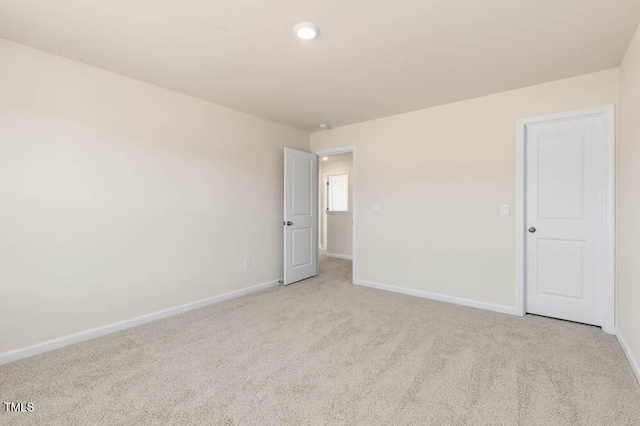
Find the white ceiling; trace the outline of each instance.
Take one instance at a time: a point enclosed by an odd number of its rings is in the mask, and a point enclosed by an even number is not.
[[[320,160],[324,163],[331,162],[335,162],[352,161],[353,156],[353,152],[348,152],[344,153],[327,155],[323,155],[322,158],[326,157],[328,159],[326,160]]]
[[[325,122],[334,127],[618,66],[640,19],[640,0],[238,0],[1,0],[0,5],[0,36],[14,41],[299,128],[316,131],[318,123]],[[292,26],[301,21],[312,21],[320,27],[320,38],[303,42],[292,35]]]

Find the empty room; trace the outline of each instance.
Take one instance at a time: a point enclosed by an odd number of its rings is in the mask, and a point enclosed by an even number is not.
[[[640,0],[401,0],[397,1],[275,0],[0,0],[0,425],[640,425]]]

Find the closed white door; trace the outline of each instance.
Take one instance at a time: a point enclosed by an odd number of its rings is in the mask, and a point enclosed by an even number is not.
[[[317,275],[318,271],[317,257],[318,241],[318,223],[317,219],[318,209],[318,162],[317,155],[285,147],[284,212],[284,284],[286,285]]]
[[[604,197],[605,119],[604,115],[596,115],[536,123],[527,126],[525,135],[526,173],[525,223],[526,227],[526,312],[595,325],[603,325],[603,270],[604,234],[603,217]]]

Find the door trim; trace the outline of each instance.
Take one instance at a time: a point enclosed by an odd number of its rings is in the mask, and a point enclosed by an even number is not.
[[[311,151],[320,157],[324,155],[331,155],[352,152],[352,170],[349,176],[350,181],[350,185],[352,188],[352,219],[353,223],[352,230],[352,283],[355,284],[357,279],[357,247],[356,243],[357,239],[357,206],[357,154],[355,146],[346,146],[348,147],[343,147]]]
[[[604,169],[603,184],[604,195],[603,206],[603,230],[604,234],[603,261],[603,293],[602,297],[603,309],[603,332],[615,334],[615,108],[613,104],[594,108],[517,120],[516,157],[516,306],[516,313],[521,316],[525,315],[526,256],[525,203],[526,196],[525,185],[525,168],[526,160],[525,139],[527,126],[533,124],[579,118],[598,116],[603,116],[605,121],[605,154],[603,160]]]

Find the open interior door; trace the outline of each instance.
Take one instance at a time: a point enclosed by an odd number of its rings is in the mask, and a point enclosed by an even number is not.
[[[284,219],[283,223],[284,233],[284,284],[286,285],[317,275],[318,271],[318,173],[318,160],[317,155],[285,147],[284,152],[285,161],[284,180]]]

